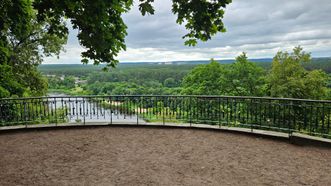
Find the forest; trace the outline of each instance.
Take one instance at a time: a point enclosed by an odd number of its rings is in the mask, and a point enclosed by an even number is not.
[[[63,93],[71,95],[223,95],[240,96],[281,97],[311,99],[330,99],[330,88],[331,58],[311,58],[309,53],[304,52],[302,48],[296,47],[291,53],[285,52],[281,52],[276,55],[273,60],[264,62],[263,61],[253,62],[249,61],[245,53],[241,54],[232,62],[225,62],[213,60],[207,61],[203,63],[173,63],[169,64],[147,63],[128,63],[120,64],[115,68],[113,68],[108,71],[103,71],[103,66],[87,65],[41,65],[39,69],[48,81],[48,93]]]

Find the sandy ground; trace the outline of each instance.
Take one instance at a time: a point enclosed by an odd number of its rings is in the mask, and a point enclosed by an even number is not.
[[[117,128],[106,127],[90,129],[73,129],[46,131],[35,131],[22,133],[0,134],[0,185],[134,185],[265,185],[331,185],[331,150],[318,148],[297,146],[284,142],[230,133],[183,129],[124,128]]]

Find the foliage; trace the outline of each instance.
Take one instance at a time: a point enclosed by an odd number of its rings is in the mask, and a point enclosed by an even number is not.
[[[329,74],[330,72],[331,74],[331,58],[312,58],[310,63],[307,63],[303,64],[303,66],[306,70],[310,71],[318,69],[322,70]]]
[[[81,45],[87,50],[82,53],[83,63],[87,63],[89,59],[93,60],[95,64],[106,63],[113,68],[118,62],[115,58],[121,50],[126,50],[124,39],[127,34],[126,30],[127,28],[121,17],[123,14],[129,11],[133,4],[133,0],[113,0],[109,1],[103,0],[67,0],[63,1],[55,0],[35,0],[34,7],[38,12],[38,20],[43,21],[47,19],[52,19],[52,32],[59,35],[65,34],[65,30],[62,23],[63,18],[69,19],[74,27],[79,30],[78,38]],[[188,45],[196,45],[196,39],[204,41],[208,40],[219,31],[225,32],[222,20],[224,13],[224,9],[227,4],[231,3],[231,0],[219,0],[215,1],[199,0],[187,1],[173,0],[173,5],[172,12],[177,15],[177,23],[182,24],[185,22],[185,26],[190,32],[183,37],[189,39],[184,43]],[[152,4],[155,0],[139,0],[139,8],[143,15],[148,14],[154,14],[154,10]]]
[[[264,96],[265,81],[264,70],[260,67],[258,67],[255,63],[249,62],[245,52],[236,58],[236,62],[230,65],[226,72],[225,77],[226,91],[227,95],[242,96]]]
[[[210,64],[206,65],[202,65],[197,67],[190,73],[184,78],[183,85],[183,94],[205,95],[224,95],[247,96],[262,96],[264,93],[265,82],[264,79],[264,70],[260,67],[253,63],[248,61],[247,57],[245,53],[237,57],[235,63],[228,65],[222,65],[217,62],[213,60]]]
[[[0,39],[1,37],[0,46],[0,65],[10,66],[12,75],[6,78],[14,77],[9,81],[16,84],[20,84],[25,91],[23,95],[43,95],[46,93],[47,85],[46,81],[37,70],[37,66],[42,62],[43,57],[53,55],[53,54],[58,55],[66,41],[66,35],[59,35],[52,32],[51,29],[52,20],[48,18],[42,21],[37,21],[37,12],[33,9],[32,2],[28,0],[19,1],[15,0],[11,1],[6,0],[2,2],[0,9]],[[8,96],[20,94],[22,96],[21,92],[14,92],[8,89],[5,91],[9,92]]]
[[[260,62],[255,63],[248,61],[246,54],[244,53],[237,57],[235,62],[231,64],[221,64],[214,60],[209,64],[205,65],[187,64],[180,65],[176,63],[170,65],[148,64],[121,64],[109,72],[102,72],[103,66],[83,65],[42,65],[40,69],[42,73],[48,75],[49,87],[51,91],[61,92],[73,95],[83,95],[87,94],[102,95],[173,95],[186,94],[209,95],[257,96],[270,96],[271,87],[271,69],[265,69],[260,66]],[[324,87],[321,92],[325,91],[326,96],[320,97],[312,97],[318,99],[330,99],[331,95],[330,87],[331,81],[325,82],[322,77],[331,80],[320,70],[316,70],[308,71],[305,69],[307,64],[311,66],[312,70],[320,67],[320,63],[329,63],[324,60],[317,62],[313,59],[312,65],[308,63],[302,64],[300,68],[308,74],[304,80],[309,86],[304,86],[303,92],[315,95],[321,93],[320,87]],[[74,88],[65,85],[61,82],[56,80],[54,84],[53,78],[58,79],[62,76],[66,78],[73,77],[83,82]],[[276,81],[283,81],[278,77],[274,77]],[[293,70],[299,70],[295,66]],[[293,97],[292,94],[285,97]]]
[[[165,78],[163,85],[164,83],[164,86],[169,88],[174,87],[178,86],[177,85],[176,80],[173,78],[167,78],[166,80]]]
[[[224,9],[228,4],[232,2],[232,0],[216,0],[218,1],[198,0],[186,1],[180,0],[173,0],[173,4],[172,11],[176,14],[178,14],[177,23],[181,24],[185,23],[185,28],[189,30],[189,33],[182,38],[189,38],[184,44],[191,46],[195,46],[197,42],[196,39],[200,39],[202,41],[206,41],[210,39],[214,35],[219,32],[225,32],[225,28],[222,20],[224,13]]]
[[[10,66],[12,75],[5,78],[16,77],[7,81],[13,82],[16,81],[15,85],[20,85],[25,92],[12,92],[13,89],[2,83],[0,86],[0,96],[27,95],[25,96],[43,95],[46,93],[47,83],[37,70],[38,66],[46,56],[59,55],[59,54],[67,40],[68,30],[66,22],[70,21],[74,28],[79,30],[78,37],[80,44],[87,50],[82,53],[82,62],[87,64],[89,59],[94,61],[94,64],[106,63],[108,67],[115,67],[118,61],[115,59],[119,52],[126,49],[124,38],[127,34],[126,30],[127,28],[122,19],[122,14],[128,12],[133,4],[133,0],[114,0],[110,1],[102,0],[67,0],[63,1],[55,0],[2,0],[0,6],[0,65]],[[204,41],[208,40],[218,32],[225,31],[222,21],[224,9],[231,1],[227,0],[210,1],[202,0],[196,0],[187,2],[175,0],[173,2],[173,13],[178,15],[177,23],[181,24],[185,22],[189,33],[183,37],[189,39],[186,44],[191,45],[195,45],[197,39]],[[140,0],[140,10],[144,16],[146,13],[153,14],[154,10],[152,4],[154,0]]]
[[[12,67],[7,65],[1,65],[0,63],[0,98],[7,97],[14,95],[20,97],[22,97],[25,90],[25,89],[20,83],[15,80],[15,76],[12,70]]]
[[[268,78],[270,91],[270,95],[274,97],[289,97],[293,98],[314,99],[321,99],[326,96],[327,88],[327,82],[328,78],[324,71],[318,70],[308,71],[304,69],[303,64],[309,63],[311,60],[310,54],[303,51],[302,47],[297,47],[293,49],[293,53],[283,52],[278,52],[274,59],[272,63],[272,68],[270,74]]]
[[[184,77],[182,86],[183,86],[182,94],[201,95],[220,95],[225,93],[224,84],[224,77],[225,71],[222,65],[219,63],[211,59],[211,63],[206,65],[200,65],[193,69],[188,75]]]
[[[59,76],[50,76],[48,79],[48,83],[50,88],[55,89],[70,89],[75,88],[75,77],[73,76],[57,77]]]
[[[121,64],[116,68],[108,72],[101,71],[102,67],[97,67],[90,65],[42,65],[40,69],[48,78],[50,91],[80,94],[109,95],[121,94],[126,95],[135,95],[139,94],[152,95],[162,95],[179,94],[181,82],[183,78],[195,65],[164,65],[142,64],[144,65],[136,64]],[[77,84],[76,87],[81,87],[82,91],[78,92],[63,83],[60,78],[66,79],[68,77],[74,77],[82,82],[81,84]]]

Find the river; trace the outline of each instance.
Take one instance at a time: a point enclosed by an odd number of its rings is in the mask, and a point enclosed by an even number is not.
[[[58,109],[63,107],[67,107],[68,113],[66,117],[69,123],[83,123],[84,121],[87,123],[122,123],[124,124],[137,123],[137,115],[126,115],[122,114],[117,110],[113,109],[111,113],[110,109],[102,107],[96,103],[85,100],[84,103],[82,98],[72,99],[69,102],[67,97],[63,103],[62,99],[56,99],[56,108]],[[60,93],[51,93],[47,95],[50,97],[59,97],[68,96],[68,95]],[[138,124],[147,123],[142,118],[138,118]],[[50,107],[55,110],[55,105],[53,100],[51,100]]]

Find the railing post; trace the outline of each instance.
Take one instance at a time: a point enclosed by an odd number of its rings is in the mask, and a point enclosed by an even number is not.
[[[252,109],[251,111],[253,103],[253,99],[251,99],[250,102],[251,103],[250,106],[250,110],[249,114],[251,115],[251,123],[250,121],[251,125],[250,123],[251,128],[251,132],[253,132],[253,121],[252,116],[253,118],[252,113]]]
[[[26,105],[26,101],[23,102],[24,106],[24,116],[25,126],[27,129],[27,114]]]
[[[190,123],[190,128],[192,125],[192,96],[190,96],[189,103],[189,109]]]
[[[63,98],[61,98],[61,104],[62,114],[61,114],[62,116],[61,120],[63,121],[60,121],[64,123],[65,121],[64,117],[65,111],[64,109]]]
[[[221,110],[221,100],[220,102],[221,98],[219,96],[218,99],[218,105],[219,107],[218,116],[219,128],[221,128],[221,116],[220,118]]]
[[[288,120],[288,132],[289,138],[292,134],[291,124],[291,120],[289,117]],[[291,111],[295,114],[294,111],[293,101],[290,101],[289,116],[293,115],[292,114],[291,113]],[[295,116],[294,114],[293,117],[295,117]]]
[[[84,96],[82,100],[83,102],[83,113],[82,111],[83,117],[83,125],[87,124],[86,123],[85,118],[85,99]]]
[[[137,117],[136,124],[139,125],[139,109],[140,111],[139,102],[139,97],[137,97],[137,107],[136,111],[137,113]]]
[[[56,98],[54,98],[54,102],[55,106],[54,104],[55,108],[55,117],[56,127],[58,123],[57,116],[57,109],[56,102]]]
[[[110,109],[110,126],[112,123],[112,99],[110,95],[109,99]]]
[[[166,112],[165,101],[166,97],[163,96],[163,106],[162,113],[163,125],[165,125],[165,110]]]

